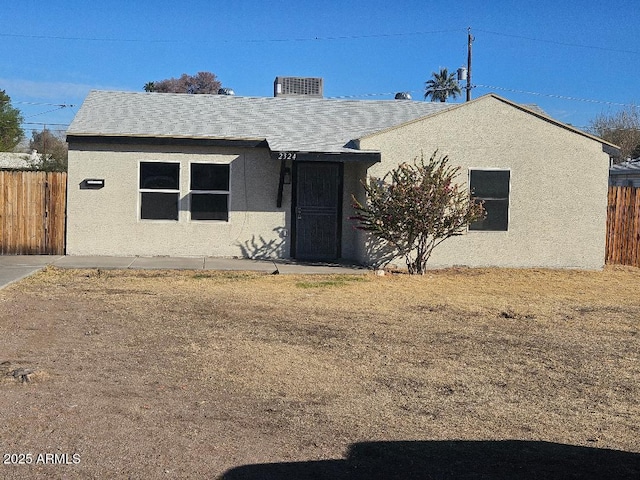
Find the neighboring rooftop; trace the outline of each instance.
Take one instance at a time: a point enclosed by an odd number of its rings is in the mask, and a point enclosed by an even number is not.
[[[630,160],[617,164],[612,165],[609,170],[609,185],[614,186],[625,186],[640,187],[640,158]]]
[[[67,132],[68,136],[104,136],[250,140],[266,140],[273,151],[323,152],[337,153],[358,151],[349,147],[349,142],[370,134],[451,108],[457,104],[394,100],[338,100],[303,97],[247,97],[220,95],[123,92],[113,91],[92,91],[83,103]]]
[[[635,159],[631,159],[621,163],[615,164],[610,167],[610,172],[615,173],[633,173],[640,174],[640,157]]]
[[[34,150],[31,154],[27,153],[0,152],[0,169],[25,169],[32,168],[37,161],[37,152]]]

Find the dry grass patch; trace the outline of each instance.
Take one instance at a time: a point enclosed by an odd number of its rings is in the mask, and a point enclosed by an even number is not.
[[[586,457],[574,452],[554,472],[584,468],[584,459],[595,452],[624,451],[632,456],[599,458],[601,464],[614,466],[622,477],[640,472],[640,335],[639,270],[609,268],[602,272],[486,269],[454,269],[431,272],[424,276],[274,276],[251,273],[147,271],[87,271],[50,269],[0,291],[1,333],[5,347],[0,360],[47,373],[36,382],[1,381],[2,441],[8,451],[59,449],[83,455],[81,465],[64,467],[65,475],[158,476],[216,476],[240,465],[280,462],[287,468],[314,461],[293,476],[318,475],[322,478],[349,478],[373,465],[381,472],[414,473],[404,468],[409,464],[430,470],[430,478],[470,478],[477,460],[511,445],[511,463],[522,457],[522,447],[549,456],[548,444],[587,449]],[[10,470],[17,478],[62,471],[32,466]],[[459,448],[468,453],[469,460],[454,469],[447,455]],[[515,471],[504,467],[497,472],[488,469],[491,478],[511,478]],[[392,452],[395,459],[380,465],[381,451]],[[360,460],[343,464],[354,451]],[[546,473],[538,468],[530,471],[540,477]],[[259,469],[256,478],[269,472]]]

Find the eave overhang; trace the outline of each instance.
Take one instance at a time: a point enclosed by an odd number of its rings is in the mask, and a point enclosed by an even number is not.
[[[183,137],[143,136],[98,135],[68,134],[66,139],[71,149],[74,149],[74,145],[83,144],[93,144],[133,146],[135,145],[150,146],[181,146],[222,147],[266,148],[268,148],[268,144],[265,138],[205,138]]]
[[[71,150],[75,150],[81,145],[148,146],[157,146],[214,147],[269,148],[271,158],[275,160],[312,161],[337,162],[341,163],[352,162],[360,162],[372,164],[381,162],[381,153],[374,151],[365,151],[351,150],[332,152],[314,152],[271,149],[268,142],[265,138],[217,138],[195,137],[152,136],[120,135],[77,134],[71,133],[67,135],[66,140]]]

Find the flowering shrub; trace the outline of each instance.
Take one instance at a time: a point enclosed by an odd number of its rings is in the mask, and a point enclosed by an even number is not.
[[[427,262],[434,248],[447,238],[461,234],[469,224],[484,217],[484,210],[482,204],[472,199],[467,189],[462,189],[454,181],[461,168],[449,166],[448,156],[438,156],[437,151],[426,162],[423,154],[411,163],[403,163],[385,175],[382,179],[371,177],[368,182],[363,184],[366,191],[366,203],[362,204],[352,195],[352,201],[356,214],[353,218],[359,222],[358,228],[370,232],[393,247],[399,256],[404,256],[407,267],[410,274],[424,274]]]

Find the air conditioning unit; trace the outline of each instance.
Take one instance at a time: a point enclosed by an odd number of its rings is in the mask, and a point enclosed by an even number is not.
[[[323,78],[295,77],[276,77],[274,84],[274,97],[303,96],[318,98],[323,98]]]

